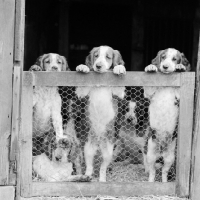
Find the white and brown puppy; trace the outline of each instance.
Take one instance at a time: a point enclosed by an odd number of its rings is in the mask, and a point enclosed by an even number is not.
[[[91,176],[93,173],[93,160],[98,148],[100,148],[102,154],[103,160],[100,169],[100,176],[99,181],[104,182],[106,181],[106,171],[108,166],[112,160],[113,154],[113,150],[115,139],[115,121],[117,116],[118,110],[118,106],[117,99],[118,98],[123,99],[125,94],[125,87],[79,87],[76,89],[76,93],[79,98],[89,97],[88,102],[86,113],[88,113],[87,122],[89,128],[88,139],[84,147],[84,153],[86,165],[86,175]],[[86,59],[86,65],[81,65],[77,66],[76,70],[82,72],[87,73],[91,70],[100,73],[104,73],[112,70],[116,74],[125,74],[126,72],[122,58],[118,50],[114,50],[110,47],[106,46],[102,46],[93,48],[89,55]],[[113,98],[115,95],[117,98]]]
[[[61,114],[61,98],[59,94],[58,89],[57,87],[41,87],[37,86],[34,88],[33,99],[33,137],[37,136],[41,137],[42,136],[50,131],[55,131],[57,141],[63,137],[62,115]],[[48,53],[50,54],[45,54],[39,57],[34,65],[32,66],[31,67],[29,71],[44,71],[49,72],[56,71],[54,72],[68,71],[70,70],[66,61],[65,57],[59,55],[54,53]]]
[[[127,107],[127,111],[123,117],[123,118],[119,132],[119,136],[117,141],[115,145],[116,145],[114,152],[113,160],[121,160],[125,159],[129,162],[138,163],[143,163],[141,151],[142,153],[143,151],[144,145],[145,143],[144,130],[140,130],[137,126],[138,121],[136,111],[137,107],[137,103],[133,101],[129,101]],[[146,128],[145,125],[141,128]]]
[[[177,127],[179,112],[179,106],[180,93],[179,88],[169,87],[144,87],[144,96],[150,99],[149,112],[149,118],[150,126],[147,133],[148,137],[147,144],[147,149],[145,150],[144,159],[145,168],[149,173],[149,181],[151,182],[155,181],[155,172],[156,174],[155,163],[159,157],[163,157],[164,163],[162,170],[162,182],[167,182],[167,178],[168,172],[170,168],[174,162],[175,158],[176,139],[175,134],[176,136]],[[182,53],[175,49],[170,48],[162,51],[159,51],[157,57],[152,60],[152,64],[147,66],[145,69],[146,72],[156,72],[158,71],[167,74],[177,71],[189,71],[190,67],[189,63],[185,57]]]
[[[81,175],[72,175],[73,169],[72,164],[71,162],[59,161],[52,160],[52,162],[44,153],[42,154],[37,156],[33,158],[33,169],[36,174],[40,176],[44,181],[53,182],[63,181],[78,182],[86,182],[90,181],[90,177],[89,176]]]
[[[81,147],[80,141],[77,137],[77,134],[75,128],[75,117],[76,113],[73,113],[73,111],[72,104],[75,102],[71,101],[70,100],[69,109],[69,119],[67,123],[67,124],[64,125],[64,133],[63,131],[64,137],[67,139],[61,140],[60,140],[56,147],[56,149],[54,150],[52,158],[56,160],[60,160],[63,162],[69,162],[73,163],[77,174],[79,175],[82,174],[83,153]]]
[[[152,63],[145,68],[145,72],[156,72],[158,71],[164,73],[171,73],[177,71],[189,71],[190,69],[190,65],[184,54],[173,48],[167,48],[169,49],[159,51],[156,57],[152,61]]]

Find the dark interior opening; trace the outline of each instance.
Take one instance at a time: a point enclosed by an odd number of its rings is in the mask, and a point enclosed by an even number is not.
[[[110,46],[120,51],[128,71],[143,71],[145,66],[149,64],[156,55],[159,50],[165,49],[171,47],[175,48],[184,53],[188,60],[192,63],[194,44],[193,40],[194,34],[194,23],[197,4],[196,0],[188,1],[189,0],[182,1],[178,0],[162,1],[154,0],[150,1],[140,0],[133,1],[129,0],[124,1],[118,0],[114,1],[110,0],[95,1],[89,0],[30,0],[26,1],[25,36],[25,47],[24,70],[28,70],[34,63],[39,56],[45,53],[57,53],[66,57],[71,70],[75,70],[76,66],[85,62],[85,58],[93,47],[104,45]]]

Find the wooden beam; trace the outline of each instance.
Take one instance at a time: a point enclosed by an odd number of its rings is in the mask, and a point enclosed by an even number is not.
[[[18,102],[12,102],[14,103],[13,110],[14,114],[16,114],[13,118],[12,130],[14,135],[12,137],[12,147],[10,157],[12,159],[16,159],[17,173],[17,177],[16,196],[16,200],[20,198],[21,187],[20,189],[21,183],[21,173],[24,173],[21,171],[20,160],[20,150],[19,146],[21,145],[19,135],[17,135],[21,133],[20,126],[18,123],[21,118],[20,118],[17,119],[19,113],[19,117],[21,113],[21,109],[20,111],[21,106],[21,102],[22,84],[21,86],[22,78],[22,73],[24,66],[24,48],[25,18],[25,0],[15,0],[15,34],[14,55],[14,59],[15,67],[18,67],[17,72],[18,70],[18,76],[20,73],[20,81],[18,78],[18,83],[14,85],[15,88],[18,93],[20,93],[19,100],[17,96],[12,98],[16,98]],[[14,144],[17,139],[18,144]],[[16,107],[18,103],[18,108],[16,108]],[[17,134],[17,130],[18,128],[18,132]]]
[[[24,72],[24,84],[29,84],[29,78],[31,73],[35,74],[34,75],[33,85],[42,86],[180,86],[181,82],[181,77],[180,73],[174,73],[169,75],[158,73],[133,72],[129,72],[124,76],[119,76],[112,73],[112,72],[101,74],[93,72],[86,74],[74,72]]]
[[[24,55],[24,38],[25,20],[25,0],[16,0],[16,7],[15,24],[15,49],[14,59],[19,62],[23,60]]]
[[[192,161],[191,180],[191,185],[190,196],[192,200],[199,200],[200,194],[200,166],[199,168],[200,164],[200,33],[199,35],[198,54],[198,60],[196,70],[196,83],[195,102],[195,112],[194,125],[193,142]]]
[[[11,138],[10,155],[10,160],[12,161],[16,160],[17,149],[18,143],[18,136],[20,121],[20,109],[21,91],[21,68],[19,67],[14,67],[13,87],[13,99],[12,122],[12,131]]]
[[[11,132],[11,119],[12,97],[12,84],[13,62],[13,57],[14,35],[15,0],[8,0],[4,1],[0,1],[0,25],[1,29],[0,34],[0,86],[0,145],[0,162],[1,160],[0,167],[0,185],[8,185],[9,166],[8,155],[9,149],[8,142],[8,138]]]
[[[33,102],[33,87],[32,82],[30,79],[29,85],[24,86],[22,89],[22,94],[21,115],[21,119],[22,117],[21,124],[21,130],[19,139],[20,157],[19,168],[20,182],[21,194],[19,194],[23,197],[31,197],[32,185],[32,122]]]
[[[195,75],[195,73],[191,72],[193,73],[181,73],[181,78],[180,99],[180,104],[179,125],[178,137],[177,156],[177,173],[176,171],[177,179],[177,192],[178,196],[185,197],[189,197],[190,177],[191,164],[192,142],[193,120],[193,115],[194,97]]]
[[[164,183],[154,182],[156,183],[143,182],[123,183],[109,182],[103,183],[99,182],[83,183],[65,182],[49,183],[37,182],[33,182],[32,187],[33,185],[32,192],[32,196],[65,196],[69,197],[78,196],[94,196],[98,195],[107,196],[133,196],[150,195],[148,194],[155,195],[175,195],[175,183]]]

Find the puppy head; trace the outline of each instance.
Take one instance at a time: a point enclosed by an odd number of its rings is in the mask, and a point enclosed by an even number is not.
[[[55,160],[60,161],[64,163],[68,162],[70,152],[72,147],[72,143],[68,140],[67,139],[63,139],[62,141],[62,139],[56,144],[56,147],[53,151],[53,156]]]
[[[57,55],[59,54],[50,53],[49,54],[45,54],[39,57],[36,62],[35,64],[41,67],[42,69],[42,71],[70,71],[70,70],[67,63],[66,58],[63,56]]]
[[[172,48],[167,48],[169,49],[159,51],[156,57],[156,58],[153,59],[152,62],[153,65],[157,66],[158,70],[164,73],[171,73],[175,71],[176,71],[176,65],[178,64],[182,64],[186,67],[186,71],[189,71],[190,69],[190,65],[186,58],[185,57],[183,53],[181,53],[177,50]]]
[[[137,105],[136,102],[134,102],[130,101],[128,105],[128,111],[125,115],[125,120],[126,118],[127,122],[133,124],[131,125],[136,125],[137,124],[136,109]]]
[[[115,50],[108,46],[99,46],[101,47],[97,47],[93,48],[89,55],[86,58],[86,64],[90,69],[100,73],[108,72],[106,71],[113,69],[114,66],[119,65],[124,65],[124,61],[123,61],[119,51]]]

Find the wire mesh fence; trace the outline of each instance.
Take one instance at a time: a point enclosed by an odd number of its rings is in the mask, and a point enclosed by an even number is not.
[[[169,134],[162,140],[155,134],[156,130],[152,130],[150,126],[149,111],[149,107],[151,103],[151,98],[144,97],[144,91],[143,87],[135,87],[123,87],[124,95],[122,98],[118,95],[112,94],[111,99],[109,99],[104,87],[93,87],[91,91],[96,91],[91,94],[83,95],[87,87],[59,87],[58,90],[62,101],[61,110],[63,138],[57,139],[53,120],[55,120],[51,117],[45,130],[36,130],[37,134],[33,134],[33,181],[72,181],[81,180],[80,175],[87,175],[87,177],[82,176],[83,180],[102,181],[103,170],[107,170],[105,176],[107,182],[124,182],[145,181],[149,181],[149,171],[147,168],[146,158],[152,159],[156,156],[153,166],[156,172],[155,181],[162,182],[162,176],[164,163],[163,154],[169,153],[170,145],[177,135],[178,124],[176,118],[176,127],[171,135]],[[175,181],[176,171],[176,166],[175,162],[176,154],[176,150],[170,150],[175,156],[168,172],[167,181]],[[156,143],[156,147],[149,153],[152,148],[150,144],[151,139]],[[110,88],[114,88],[120,91],[119,87],[106,87],[106,91]],[[39,123],[33,121],[33,129],[35,123]],[[33,110],[33,114],[38,111]],[[40,118],[40,123],[43,123]]]

